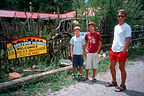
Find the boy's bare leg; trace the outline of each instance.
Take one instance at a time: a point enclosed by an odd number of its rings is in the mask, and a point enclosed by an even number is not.
[[[115,68],[117,61],[115,60],[111,60],[110,63],[110,69],[112,77],[112,81],[115,82],[116,82],[116,72]]]
[[[73,67],[73,75],[75,75],[75,67]]]
[[[95,78],[96,69],[93,69],[93,74],[92,78]]]
[[[121,84],[124,85],[125,85],[126,77],[125,62],[119,62],[119,68],[121,72]]]
[[[89,69],[86,69],[86,78],[88,78]]]
[[[82,72],[82,67],[79,67],[79,74],[83,73]]]

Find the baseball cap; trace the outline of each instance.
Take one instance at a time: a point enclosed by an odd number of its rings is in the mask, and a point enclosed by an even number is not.
[[[80,28],[81,27],[78,26],[74,27],[74,31],[75,30],[77,29],[80,30]]]
[[[95,26],[94,22],[90,22],[89,21],[88,26],[90,25],[94,25]]]

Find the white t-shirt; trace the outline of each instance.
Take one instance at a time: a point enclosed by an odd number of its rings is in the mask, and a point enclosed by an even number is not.
[[[114,37],[113,41],[112,50],[114,52],[118,52],[123,51],[124,46],[126,42],[126,37],[131,37],[131,27],[126,23],[122,24],[124,25],[119,25],[119,24],[115,26],[114,31]]]

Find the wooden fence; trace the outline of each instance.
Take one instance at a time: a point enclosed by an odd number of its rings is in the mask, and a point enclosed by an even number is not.
[[[70,60],[70,46],[69,42],[71,38],[73,35],[73,26],[72,22],[74,19],[61,20],[61,21],[58,26],[55,22],[55,26],[47,24],[45,24],[45,22],[40,20],[40,19],[35,20],[33,19],[19,20],[18,18],[7,20],[3,18],[0,18],[0,65],[4,65],[6,66],[24,64],[29,64],[33,65],[34,64],[38,64],[39,61],[44,62],[50,62],[51,60],[55,61],[60,58],[65,58],[65,59],[69,58]],[[7,42],[11,42],[13,40],[23,37],[29,37],[27,36],[31,36],[43,38],[47,40],[47,54],[40,55],[38,56],[34,56],[16,59],[10,60],[8,60],[7,52],[7,48],[6,46]],[[133,36],[131,37],[133,37],[132,41],[134,45],[138,42],[136,41],[142,41],[142,44],[144,44],[144,30],[142,26],[141,29],[137,29],[132,32]],[[104,33],[106,34],[101,34],[102,38],[102,48],[103,50],[107,48],[108,46],[110,49],[112,38],[113,37],[109,34],[108,34]],[[57,22],[57,20],[54,21]],[[50,21],[46,21],[47,22],[49,22]],[[80,20],[82,20],[81,18]],[[2,66],[1,67],[2,69]]]
[[[60,33],[60,32],[55,31],[55,29],[54,28],[50,30],[49,29],[50,26],[47,25],[42,21],[38,19],[39,20],[30,19],[22,20],[16,19],[18,18],[8,20],[8,21],[4,18],[0,18],[0,63],[1,65],[5,64],[26,64],[24,63],[37,64],[39,61],[43,61],[47,58],[51,58],[49,59],[55,60],[60,57],[64,58],[68,58],[69,54],[69,43],[70,39],[72,36],[69,32],[65,32],[65,31]],[[6,43],[11,42],[11,41],[22,37],[28,37],[30,36],[43,38],[47,40],[47,46],[48,52],[49,53],[38,56],[35,56],[23,58],[16,59],[12,60],[8,60],[7,51]],[[70,29],[69,31],[71,31]]]
[[[132,42],[131,47],[133,47],[144,46],[144,26],[139,25],[135,25],[133,28],[131,42]]]

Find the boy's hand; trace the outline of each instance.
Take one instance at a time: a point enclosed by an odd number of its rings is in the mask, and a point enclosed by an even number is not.
[[[71,54],[71,58],[73,59],[73,54]]]
[[[83,59],[85,57],[84,53],[81,55]]]
[[[87,49],[84,51],[87,53],[89,53]]]
[[[99,50],[95,53],[99,54]]]
[[[98,58],[102,58],[102,55],[98,54]]]

